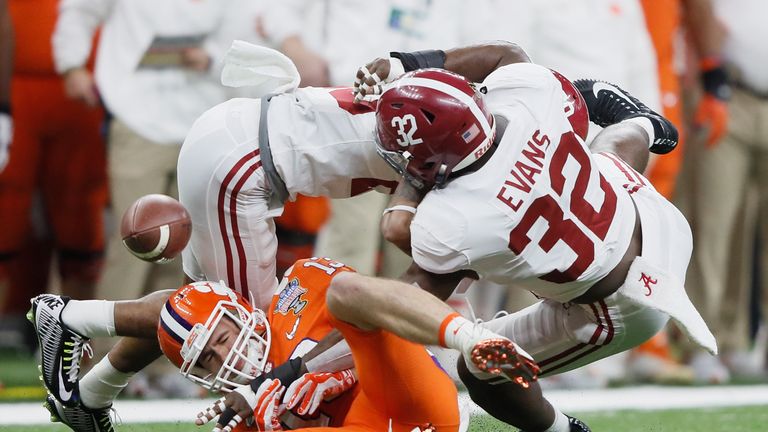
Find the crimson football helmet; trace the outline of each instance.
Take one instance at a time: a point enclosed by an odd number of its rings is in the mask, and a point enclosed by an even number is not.
[[[221,283],[209,282],[196,282],[177,289],[166,302],[162,310],[158,327],[158,338],[161,349],[168,359],[177,366],[185,377],[213,391],[230,391],[235,387],[249,382],[264,372],[271,343],[269,324],[263,311],[253,308],[243,297]],[[216,328],[225,319],[230,320],[241,329],[219,371],[207,371],[198,364],[199,357]]]
[[[397,171],[416,187],[420,189],[443,186],[450,176],[467,167],[480,158],[492,145],[495,134],[495,120],[486,108],[481,95],[465,77],[440,69],[421,69],[404,75],[382,94],[378,102],[376,114],[377,149],[380,155]]]

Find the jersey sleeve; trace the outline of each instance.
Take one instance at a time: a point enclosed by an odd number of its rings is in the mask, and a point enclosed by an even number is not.
[[[432,200],[426,199],[419,207],[418,211],[411,224],[411,238],[412,256],[415,263],[424,270],[439,274],[445,274],[468,268],[469,260],[467,256],[462,250],[463,239],[466,232],[466,221],[456,209],[446,209],[442,205],[434,204]]]

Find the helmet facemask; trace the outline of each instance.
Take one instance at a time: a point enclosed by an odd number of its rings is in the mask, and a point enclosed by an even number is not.
[[[219,301],[205,324],[195,323],[181,349],[182,363],[180,370],[185,377],[215,392],[228,392],[240,385],[246,384],[264,372],[271,343],[271,333],[266,317],[260,309],[250,311],[238,303],[227,301]],[[217,327],[224,319],[229,320],[239,327],[240,331],[219,371],[215,373],[204,369],[198,363],[199,358]]]

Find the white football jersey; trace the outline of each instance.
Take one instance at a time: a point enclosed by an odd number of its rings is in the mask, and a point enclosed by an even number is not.
[[[351,88],[303,88],[289,94],[282,94],[271,98],[268,115],[269,139],[274,163],[292,198],[298,193],[310,196],[325,196],[333,198],[346,198],[374,189],[391,194],[397,185],[398,175],[377,153],[374,137],[375,123],[375,107],[352,103],[354,97]]]
[[[517,283],[541,297],[566,302],[580,295],[617,265],[629,245],[635,222],[635,211],[630,197],[620,184],[612,184],[601,175],[586,145],[573,131],[566,114],[573,107],[559,82],[550,69],[527,63],[505,66],[493,72],[482,84],[487,88],[486,105],[501,124],[508,122],[495,152],[485,166],[475,172],[451,180],[445,188],[431,191],[419,206],[411,227],[413,258],[418,265],[427,271],[444,274],[464,269],[474,270],[482,277],[501,284]]]

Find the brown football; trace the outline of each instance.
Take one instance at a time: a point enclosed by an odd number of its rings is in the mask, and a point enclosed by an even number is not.
[[[186,246],[191,236],[192,225],[189,214],[182,204],[173,198],[160,194],[151,194],[140,197],[129,207],[123,215],[121,223],[121,233],[124,244],[131,253],[140,259],[151,262],[167,262],[178,256]]]

